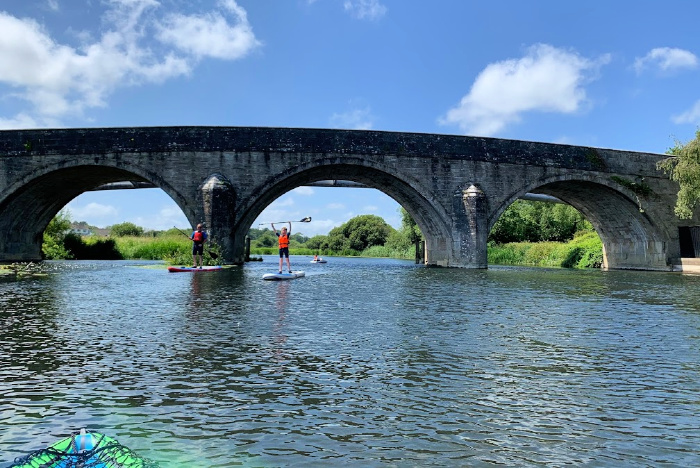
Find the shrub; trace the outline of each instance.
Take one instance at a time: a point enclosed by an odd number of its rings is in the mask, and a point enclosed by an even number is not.
[[[130,222],[124,222],[122,223],[116,224],[110,227],[110,234],[117,237],[132,236],[139,236],[143,235],[144,229]]]
[[[51,220],[45,229],[43,235],[42,252],[44,259],[69,259],[73,258],[70,252],[65,247],[64,242],[65,234],[70,228],[71,222],[69,213],[62,210]]]
[[[74,234],[66,234],[64,241],[64,247],[71,253],[73,258],[83,260],[118,260],[123,258],[116,245],[114,239],[97,239],[91,238],[87,243],[81,236]]]
[[[575,235],[574,239],[566,243],[552,242],[530,243],[510,243],[499,245],[490,244],[488,250],[488,263],[493,264],[522,265],[535,266],[558,266],[568,268],[599,268],[602,264],[602,243],[596,232],[586,231]]]

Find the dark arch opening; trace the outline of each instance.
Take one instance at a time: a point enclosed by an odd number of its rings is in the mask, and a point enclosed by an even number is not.
[[[593,226],[603,244],[603,269],[651,269],[667,269],[664,236],[644,212],[643,205],[636,197],[628,195],[607,185],[595,181],[575,180],[558,180],[527,189],[527,192],[555,197],[577,209]],[[504,207],[490,220],[489,229],[491,229],[506,207]],[[514,195],[507,205],[513,202],[519,195]]]
[[[298,187],[319,181],[333,179],[360,183],[369,188],[378,190],[393,199],[413,217],[426,239],[426,255],[430,263],[432,258],[442,260],[447,256],[447,240],[450,236],[449,223],[446,215],[434,204],[423,196],[419,189],[385,171],[361,165],[344,164],[340,165],[330,165],[310,168],[274,181],[259,189],[259,195],[245,210],[238,224],[238,229],[234,236],[234,241],[240,243],[235,248],[242,252],[241,240],[262,211],[280,196]],[[249,201],[244,199],[241,204],[245,205]]]
[[[2,252],[8,252],[5,260],[36,261],[43,259],[41,251],[44,231],[54,216],[79,195],[104,185],[128,181],[139,183],[151,184],[151,182],[136,174],[119,168],[94,165],[96,166],[79,166],[59,169],[28,181],[0,204],[0,212],[4,213],[3,234],[0,238]],[[177,193],[163,189],[178,206],[182,206],[178,201]]]

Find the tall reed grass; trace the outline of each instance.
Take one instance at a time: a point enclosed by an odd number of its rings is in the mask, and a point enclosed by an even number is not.
[[[602,263],[602,243],[598,235],[594,232],[587,231],[576,235],[573,240],[565,243],[555,242],[525,243],[511,243],[488,246],[488,263],[493,264],[574,268],[599,268]]]
[[[182,255],[183,254],[189,254],[191,259],[191,250],[192,242],[184,236],[166,236],[153,238],[149,237],[124,236],[115,238],[117,248],[122,254],[125,259],[161,260],[165,258]]]
[[[570,242],[512,243],[497,245],[490,245],[488,249],[488,264],[494,264],[575,268],[599,268],[602,263],[602,242],[595,232],[586,231],[578,234]],[[163,260],[171,264],[183,265],[192,264],[191,241],[184,236],[172,235],[154,237],[144,237],[130,236],[111,238],[106,240],[87,237],[82,239],[88,250],[112,255],[104,258],[120,258],[113,256],[115,252],[125,259]],[[412,260],[415,258],[415,250],[413,246],[402,249],[393,249],[386,246],[373,246],[362,252],[349,249],[337,252],[305,248],[290,248],[290,255],[355,256],[393,258]],[[220,256],[220,248],[215,244],[208,242],[205,246],[204,262],[208,265],[218,264],[207,252],[214,252]],[[277,255],[278,247],[251,248],[252,255]]]
[[[192,264],[192,241],[185,236],[171,235],[154,237],[147,237],[127,236],[115,238],[117,248],[125,259],[162,260],[169,264],[176,265],[187,265]],[[206,265],[214,265],[219,263],[209,255],[209,251],[220,255],[220,249],[215,243],[207,242],[204,249],[203,262]]]

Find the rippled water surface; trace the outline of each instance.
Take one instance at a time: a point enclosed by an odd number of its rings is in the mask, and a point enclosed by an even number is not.
[[[484,271],[428,269],[404,261],[330,258],[327,265],[308,264],[309,257],[294,257],[295,267],[307,270],[306,278],[282,282],[261,281],[261,274],[276,269],[274,256],[262,262],[211,273],[167,273],[163,265],[145,262],[56,262],[49,276],[18,281],[0,280],[0,466],[84,427],[103,432],[165,467],[292,466],[700,466],[700,277],[663,273],[578,271],[492,267]]]

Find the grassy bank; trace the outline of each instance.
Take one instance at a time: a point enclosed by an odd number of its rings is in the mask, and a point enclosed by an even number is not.
[[[596,232],[586,232],[576,236],[569,242],[512,243],[489,246],[488,253],[488,260],[489,264],[576,268],[599,268],[602,263],[602,243]]]
[[[183,236],[141,237],[126,236],[115,238],[117,250],[121,253],[124,259],[160,260],[185,255],[189,255],[191,262],[191,250],[192,242]]]
[[[192,241],[186,237],[181,235],[166,235],[155,237],[149,237],[127,236],[114,238],[116,244],[116,248],[121,254],[124,259],[158,260],[162,260],[171,265],[188,265],[192,264]],[[203,260],[204,265],[213,265],[218,264],[208,252],[213,252],[219,256],[219,249],[217,245],[207,242],[205,246]]]
[[[599,268],[602,262],[602,244],[597,234],[593,232],[584,232],[568,242],[511,243],[499,245],[490,245],[488,249],[488,264],[578,268]],[[92,249],[93,253],[104,250],[104,256],[91,256],[91,258],[113,258],[155,260],[163,260],[169,264],[186,265],[191,263],[191,241],[183,236],[164,235],[157,237],[146,237],[130,236],[111,238],[107,241],[89,237],[82,238],[88,252],[91,247],[102,247]],[[382,246],[373,246],[361,252],[350,250],[340,252],[322,251],[305,248],[290,248],[290,255],[311,256],[318,254],[324,256],[351,256],[393,258],[412,260],[416,257],[414,247],[398,250]],[[251,256],[268,255],[277,255],[278,251],[277,247],[251,248]],[[212,265],[217,263],[206,251],[221,254],[217,245],[207,243],[204,258],[206,264]]]
[[[415,248],[413,247],[401,250],[394,249],[384,246],[373,246],[363,251],[357,251],[352,249],[348,249],[338,252],[322,249],[294,248],[290,248],[290,255],[301,255],[312,256],[316,254],[323,256],[361,257],[386,258],[390,258],[414,260],[415,256]],[[251,248],[251,256],[258,255],[278,255],[278,247],[265,247],[263,248]]]

